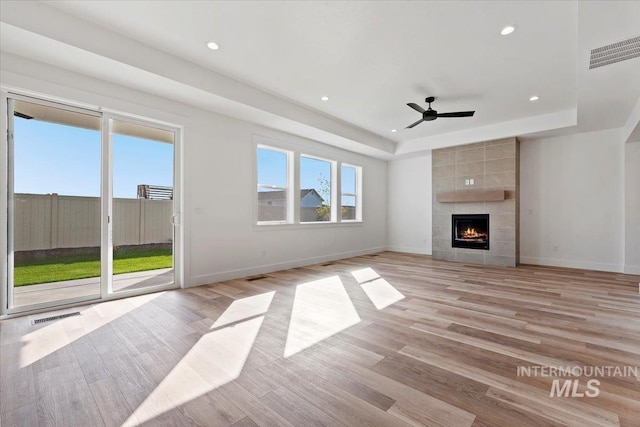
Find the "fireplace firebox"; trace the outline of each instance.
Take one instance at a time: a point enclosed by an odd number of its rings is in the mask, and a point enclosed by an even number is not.
[[[458,215],[454,214],[452,217],[452,247],[457,248],[465,248],[489,250],[489,214],[476,214]]]

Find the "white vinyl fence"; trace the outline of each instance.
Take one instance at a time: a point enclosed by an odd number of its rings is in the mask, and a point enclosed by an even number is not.
[[[15,194],[14,201],[14,251],[21,251],[63,248],[92,247],[100,246],[100,199],[96,197],[84,197],[59,195]],[[122,199],[113,199],[113,246],[171,242],[173,238],[173,227],[171,221],[173,200]]]

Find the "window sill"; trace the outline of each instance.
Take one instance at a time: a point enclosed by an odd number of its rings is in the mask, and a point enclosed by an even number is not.
[[[351,221],[333,222],[316,222],[294,223],[282,223],[260,224],[254,224],[253,229],[256,231],[262,231],[300,229],[329,228],[353,227],[362,226],[364,221],[349,220]]]

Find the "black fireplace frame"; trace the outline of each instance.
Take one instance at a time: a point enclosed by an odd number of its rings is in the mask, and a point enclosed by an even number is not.
[[[451,242],[452,248],[471,249],[490,250],[490,232],[489,228],[490,224],[489,214],[452,214],[451,221]],[[465,242],[464,245],[456,245],[456,231],[455,226],[456,220],[460,221],[469,220],[477,220],[480,219],[485,219],[487,224],[486,229],[487,235],[487,239],[486,243],[478,242]]]

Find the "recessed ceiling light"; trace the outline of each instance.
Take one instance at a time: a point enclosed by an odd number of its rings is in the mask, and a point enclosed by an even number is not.
[[[217,50],[219,49],[219,45],[215,42],[213,41],[211,41],[207,43],[207,47],[212,50]]]
[[[393,133],[397,132],[397,129],[392,129],[391,132]]]
[[[516,26],[514,25],[506,25],[500,32],[500,34],[504,36],[511,34],[516,30]]]
[[[540,98],[539,97],[535,95],[533,96],[532,96],[528,99],[531,101],[536,101]]]
[[[322,96],[321,99],[323,101],[328,101],[330,98],[327,96]]]

